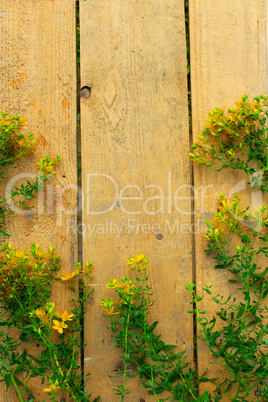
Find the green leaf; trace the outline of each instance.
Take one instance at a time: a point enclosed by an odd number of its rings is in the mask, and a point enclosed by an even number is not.
[[[215,303],[219,304],[221,302],[219,300],[214,297],[212,297],[212,299]]]
[[[128,374],[127,372],[127,377],[132,378],[136,378],[137,375],[132,374]]]
[[[264,341],[267,347],[268,347],[268,338],[263,337],[263,341]]]
[[[149,331],[150,332],[152,332],[156,327],[158,323],[158,321],[156,321],[150,326]]]
[[[4,378],[5,384],[6,382],[7,389],[7,391],[9,387],[11,382],[11,376],[8,372],[8,374],[5,374]]]
[[[200,402],[207,402],[211,401],[210,395],[209,394],[207,390],[206,390],[202,396],[200,400]]]
[[[161,348],[164,350],[169,350],[177,348],[177,345],[166,345]],[[184,355],[184,352],[183,353]]]
[[[150,386],[154,391],[157,387],[150,379],[149,381]]]

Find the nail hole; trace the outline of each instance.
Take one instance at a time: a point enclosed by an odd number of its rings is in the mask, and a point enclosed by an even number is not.
[[[118,371],[123,369],[124,368],[124,364],[122,360],[121,360],[119,361],[115,364],[115,366],[114,371]]]
[[[61,176],[64,178],[65,178],[65,175]]]
[[[160,233],[159,233],[155,235],[156,239],[158,240],[162,240],[163,239],[163,235]]]
[[[80,90],[80,97],[84,98],[88,98],[91,94],[91,87],[87,86],[83,86]]]

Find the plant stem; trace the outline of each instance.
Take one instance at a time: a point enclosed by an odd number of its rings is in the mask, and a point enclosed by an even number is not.
[[[10,372],[6,363],[2,356],[0,354],[0,359],[4,365],[11,378],[11,380],[15,388],[19,398],[21,402],[24,402],[24,400],[21,394],[15,379],[11,372]]]
[[[21,402],[24,402],[24,400],[20,392],[14,377],[10,372],[11,379],[14,386],[19,397]]]
[[[121,402],[125,401],[124,400],[125,393],[126,375],[127,363],[126,363],[128,351],[128,335],[130,316],[132,307],[132,303],[133,299],[131,296],[130,303],[130,307],[128,311],[126,327],[125,331],[124,344],[124,348],[125,352],[124,357],[124,367],[123,380],[123,384],[121,398]]]
[[[146,268],[143,272],[142,277],[142,284],[143,296],[142,300],[143,312],[143,327],[145,342],[146,350],[147,354],[149,351],[147,339],[146,324],[146,318],[147,302],[145,284],[146,272]],[[151,380],[153,384],[154,382],[153,368],[152,365],[151,358],[148,354],[148,359],[150,367],[151,375]],[[154,389],[152,389],[154,395],[157,401],[159,402],[159,400],[156,394]],[[153,350],[153,346],[152,344],[152,348]]]

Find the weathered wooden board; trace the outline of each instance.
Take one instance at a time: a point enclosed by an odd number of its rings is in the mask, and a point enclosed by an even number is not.
[[[175,343],[192,358],[193,347],[192,317],[187,314],[189,296],[184,287],[192,280],[191,247],[191,211],[190,166],[188,157],[189,141],[187,102],[185,25],[183,0],[163,0],[143,2],[124,0],[118,2],[110,0],[88,0],[80,2],[81,59],[81,86],[91,86],[91,96],[81,99],[82,158],[82,182],[84,198],[83,216],[84,260],[93,260],[95,267],[95,286],[94,301],[88,308],[85,326],[85,336],[87,343],[85,358],[85,373],[92,373],[86,381],[86,387],[94,396],[101,395],[101,400],[111,402],[117,400],[112,389],[121,379],[107,377],[116,375],[120,364],[117,351],[114,347],[110,332],[106,329],[107,319],[103,318],[100,304],[101,296],[111,297],[113,293],[104,288],[110,278],[120,278],[128,273],[126,259],[143,251],[149,259],[151,268],[150,274],[156,300],[151,316],[152,320],[159,320],[159,330],[166,341]],[[128,384],[132,391],[127,400],[151,400],[145,391],[132,380]]]
[[[234,107],[234,101],[239,100],[241,95],[248,93],[251,97],[265,93],[265,39],[265,11],[266,1],[260,0],[255,2],[239,0],[232,2],[231,7],[229,1],[216,2],[209,0],[190,1],[190,35],[191,69],[192,113],[194,141],[203,130],[208,112],[215,107]],[[220,192],[227,194],[234,190],[234,186],[246,177],[229,170],[219,172],[204,166],[195,166],[194,173],[195,190],[199,192],[203,185],[203,196],[195,201],[195,218],[201,229],[196,235],[196,272],[198,293],[202,294],[202,288],[206,284],[213,285],[214,292],[228,295],[235,292],[235,287],[231,287],[227,281],[228,277],[225,272],[215,270],[212,258],[204,253],[206,246],[206,241],[203,235],[204,231],[203,226],[205,220],[211,218],[216,211]],[[221,376],[222,368],[219,364],[215,365],[209,364],[210,355],[207,348],[202,341],[198,341],[198,366],[200,374],[208,368],[211,377]],[[215,306],[204,299],[201,308],[214,313]],[[251,202],[251,194],[249,193],[248,198]]]
[[[17,173],[37,173],[36,163],[39,158],[48,155],[55,157],[58,152],[63,158],[57,169],[57,175],[53,182],[49,182],[47,190],[44,194],[44,205],[40,196],[36,202],[39,206],[33,214],[13,216],[9,223],[10,241],[15,247],[30,249],[31,242],[38,242],[41,247],[46,249],[52,244],[62,257],[62,273],[73,269],[77,260],[77,235],[69,230],[69,220],[76,217],[70,215],[70,211],[76,207],[77,199],[75,191],[69,189],[70,185],[76,186],[77,179],[76,156],[76,23],[75,2],[71,0],[11,0],[1,0],[0,7],[0,109],[7,111],[11,114],[20,114],[28,119],[29,129],[33,131],[38,143],[37,154],[29,156],[20,166],[9,175],[7,181]],[[58,309],[69,308],[70,293],[63,287],[55,287],[53,295]],[[17,402],[18,398],[10,387],[6,394],[3,382],[0,389],[0,401]],[[30,386],[30,392],[40,400],[47,395],[40,391],[45,387],[34,384]],[[69,214],[64,212],[68,209]]]

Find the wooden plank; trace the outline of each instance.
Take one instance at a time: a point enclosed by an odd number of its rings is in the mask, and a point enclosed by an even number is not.
[[[192,117],[194,142],[205,127],[205,120],[210,110],[215,107],[234,107],[234,101],[239,100],[241,95],[247,93],[252,97],[265,93],[265,39],[265,1],[259,0],[255,2],[239,0],[232,3],[232,8],[229,1],[215,2],[208,0],[190,1],[190,41],[191,63]],[[210,219],[217,210],[220,191],[226,194],[232,191],[233,186],[246,177],[244,175],[235,173],[231,169],[217,172],[212,168],[196,165],[194,171],[194,182],[196,191],[203,187],[203,196],[195,201],[195,217],[201,229],[206,219]],[[235,287],[231,287],[227,281],[228,275],[222,271],[215,271],[213,258],[204,253],[207,243],[203,235],[205,229],[196,234],[196,264],[197,288],[200,295],[205,284],[213,285],[213,292],[228,295],[235,292]],[[201,374],[208,368],[210,377],[222,376],[222,367],[209,364],[210,354],[203,341],[198,341],[198,367]],[[213,314],[216,307],[205,298],[200,308]]]
[[[35,214],[13,216],[9,224],[10,242],[16,247],[30,249],[31,242],[38,242],[45,250],[52,244],[62,257],[63,272],[73,269],[77,260],[77,235],[68,230],[68,220],[73,217],[65,213],[65,209],[75,209],[77,201],[76,192],[68,189],[69,185],[76,186],[77,177],[76,158],[76,23],[75,2],[71,0],[44,0],[40,1],[32,0],[1,0],[0,5],[1,50],[0,65],[0,88],[1,110],[5,110],[12,114],[20,114],[28,119],[29,129],[33,131],[38,142],[37,155],[32,155],[22,162],[19,168],[11,173],[8,179],[20,172],[36,173],[36,161],[47,154],[54,158],[58,152],[63,158],[57,169],[57,175],[53,182],[48,182],[48,189],[44,194],[45,201],[43,211],[41,197],[36,201],[39,205]],[[70,293],[62,286],[55,286],[53,297],[58,308],[62,310],[69,307]],[[8,402],[19,401],[11,386],[7,393],[2,382],[0,390],[0,400]],[[40,391],[45,387],[37,384],[36,379],[29,389],[38,401],[48,395]]]
[[[90,372],[91,376],[86,381],[87,390],[93,392],[94,396],[100,395],[103,401],[116,401],[113,388],[120,379],[107,377],[115,375],[118,364],[118,352],[114,348],[100,305],[101,296],[111,297],[112,292],[104,288],[110,278],[121,277],[127,274],[126,259],[138,253],[144,252],[153,268],[150,273],[156,301],[151,316],[152,320],[159,320],[159,330],[167,342],[177,343],[180,350],[185,350],[192,360],[193,349],[192,318],[187,314],[189,295],[185,289],[186,283],[192,281],[191,254],[191,233],[190,167],[188,156],[189,145],[187,99],[184,5],[182,0],[159,0],[152,2],[97,0],[89,0],[80,2],[81,60],[81,85],[91,87],[91,97],[81,99],[82,158],[82,172],[84,200],[83,216],[84,246],[84,260],[93,260],[95,267],[95,288],[94,301],[88,309],[85,326],[85,336],[88,344],[85,356],[85,373]],[[151,400],[145,391],[133,383],[128,400]],[[163,235],[162,240],[157,239],[159,233]]]

